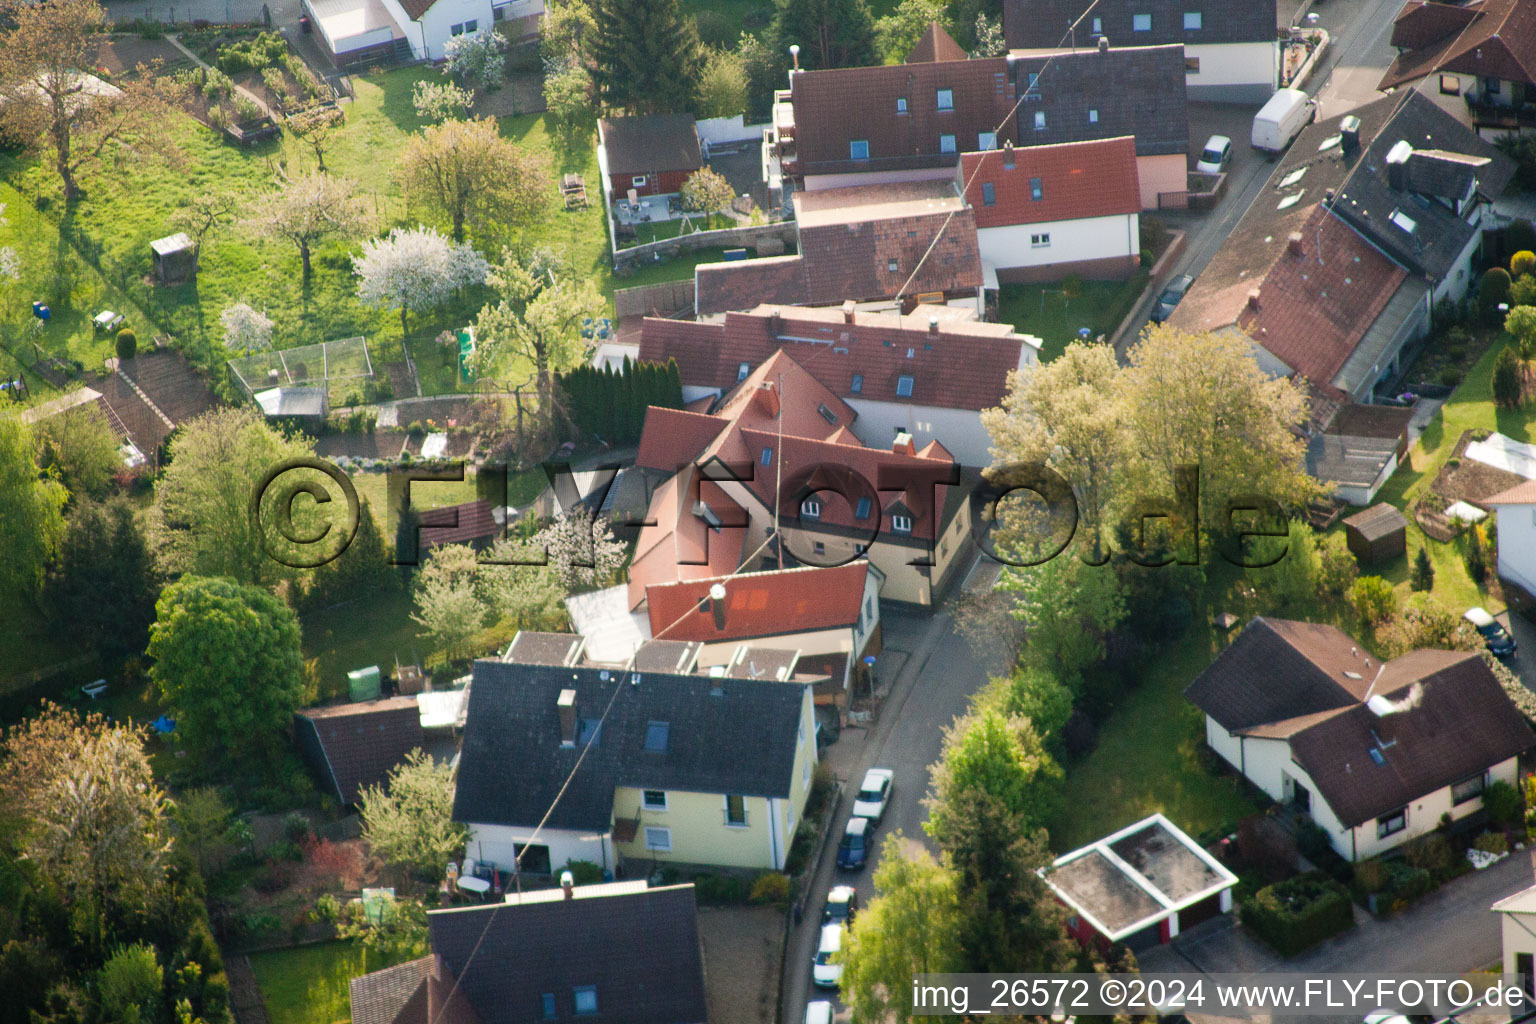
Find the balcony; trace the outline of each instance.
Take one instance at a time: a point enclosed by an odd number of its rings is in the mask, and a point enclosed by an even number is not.
[[[1488,102],[1477,96],[1467,95],[1465,100],[1471,116],[1474,128],[1480,129],[1485,128],[1516,130],[1536,128],[1536,105],[1531,104],[1511,105],[1504,105]]]

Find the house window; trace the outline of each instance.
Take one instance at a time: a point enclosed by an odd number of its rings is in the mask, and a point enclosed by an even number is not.
[[[1451,74],[1442,74],[1439,79],[1439,90],[1442,95],[1460,95],[1461,89],[1461,84],[1459,76]]]
[[[942,153],[954,153],[956,150],[956,137],[952,134],[941,134],[939,139],[940,145],[940,149]]]
[[[1046,129],[1046,117],[1044,111],[1036,111],[1034,115],[1034,129],[1038,131]]]
[[[1459,805],[1477,798],[1483,793],[1486,785],[1486,773],[1480,773],[1455,783],[1451,787],[1453,804]]]
[[[667,795],[665,791],[653,790],[643,790],[643,807],[648,810],[666,811],[668,807]]]
[[[897,385],[897,395],[901,397],[911,397],[913,393],[914,379],[911,375],[899,375]]]
[[[1035,91],[1040,73],[1034,72],[1028,72],[1028,82],[1027,91],[1031,92]]]
[[[760,464],[765,467],[771,466],[772,461],[773,451],[773,447],[765,447],[762,452],[760,458]]]
[[[665,752],[667,748],[669,729],[669,723],[664,721],[649,721],[646,728],[645,749],[652,752]]]
[[[851,379],[850,388],[851,392],[857,394],[862,392],[863,378],[862,374],[853,374]]]
[[[896,101],[896,109],[898,114],[905,114],[908,112],[907,101],[906,97],[898,97]]]
[[[1088,122],[1091,124],[1097,124],[1099,121],[1099,111],[1095,108],[1093,108],[1088,111]]]
[[[982,197],[984,205],[990,206],[995,204],[995,188],[992,182],[983,183],[982,190]]]
[[[996,132],[980,132],[978,135],[978,150],[983,151],[989,151],[997,148]]]
[[[853,140],[849,142],[850,155],[850,159],[855,160],[867,160],[869,157],[869,144],[867,140]]]
[[[1051,246],[1051,238],[1049,233],[1031,234],[1031,244],[1033,248],[1042,248]]]
[[[1484,80],[1484,88],[1486,93],[1490,95],[1498,95],[1500,92],[1500,79],[1491,77]]]
[[[645,826],[644,831],[645,849],[660,852],[671,852],[672,847],[671,838],[671,831],[669,827]]]
[[[936,105],[938,110],[945,111],[953,109],[953,93],[951,89],[940,89],[936,91]]]
[[[1133,14],[1133,23],[1132,27],[1134,32],[1150,32],[1152,27],[1152,18],[1150,13]]]
[[[872,502],[869,497],[860,497],[857,502],[855,512],[855,518],[858,520],[863,520],[868,518],[871,512]]]
[[[727,826],[745,828],[748,824],[747,813],[744,796],[738,795],[726,795],[725,800],[725,822]]]
[[[750,372],[750,364],[747,362],[739,362],[738,367],[737,378],[736,379],[738,383],[746,379]]]
[[[802,785],[803,791],[808,791],[810,787],[812,778],[811,765],[809,760],[802,763]]]
[[[581,986],[573,988],[575,1012],[578,1015],[595,1015],[598,1011],[598,1004],[596,986]]]
[[[893,273],[898,271],[899,264],[896,259],[891,259],[887,261],[888,271]]]
[[[1406,827],[1406,807],[1376,819],[1378,839],[1403,831]]]
[[[637,188],[641,188],[646,187],[649,178],[645,175],[632,176],[632,187]]]
[[[1030,180],[1030,187],[1031,199],[1034,201],[1039,201],[1043,199],[1043,186],[1042,179],[1038,177],[1032,177]]]
[[[555,993],[542,993],[541,1000],[542,1015],[544,1020],[554,1020],[557,1016]]]
[[[893,514],[891,518],[891,524],[894,532],[904,534],[910,534],[912,530],[912,521],[909,516]]]
[[[821,505],[818,500],[809,498],[802,501],[801,511],[801,515],[807,518],[819,519],[821,511]]]
[[[821,555],[825,553],[825,542],[817,541],[813,543],[813,553],[817,555]]]
[[[1101,17],[1095,17],[1092,19],[1091,30],[1091,35],[1103,35],[1102,22]]]
[[[1186,74],[1198,74],[1200,71],[1200,57],[1190,57],[1186,56],[1184,60],[1184,67]]]
[[[837,420],[837,416],[824,402],[818,405],[818,412],[820,416],[830,424],[836,424]]]
[[[1183,26],[1186,31],[1199,31],[1202,27],[1202,12],[1185,12],[1183,15]]]

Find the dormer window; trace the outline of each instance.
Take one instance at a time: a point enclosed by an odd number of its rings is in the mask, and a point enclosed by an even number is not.
[[[897,533],[906,534],[911,534],[913,523],[910,517],[905,515],[893,514],[891,517],[892,530]]]
[[[1043,186],[1042,179],[1038,177],[1032,177],[1030,180],[1030,192],[1032,201],[1041,201],[1043,198]]]
[[[1044,111],[1036,111],[1034,115],[1034,130],[1041,131],[1046,128],[1046,116]]]
[[[864,379],[862,374],[853,374],[851,378],[850,387],[851,392],[857,394],[862,392]]]
[[[1185,12],[1183,15],[1183,26],[1186,31],[1199,31],[1202,27],[1202,12]]]
[[[936,106],[939,111],[947,111],[953,109],[953,93],[952,89],[940,89],[936,91]]]
[[[1102,17],[1093,17],[1091,25],[1091,34],[1095,36],[1099,36],[1103,34]]]
[[[806,518],[815,519],[819,519],[821,512],[821,503],[817,500],[813,498],[808,498],[803,501],[801,507],[801,515]]]
[[[990,206],[995,204],[995,190],[994,183],[987,182],[982,184],[982,197],[984,205]]]
[[[901,397],[911,397],[913,393],[914,379],[911,375],[907,375],[903,374],[898,376],[897,387],[897,395]]]
[[[740,362],[738,366],[738,370],[736,379],[738,383],[746,379],[750,372],[750,366],[748,362]]]

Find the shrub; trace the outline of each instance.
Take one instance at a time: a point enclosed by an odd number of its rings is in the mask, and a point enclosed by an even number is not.
[[[1348,592],[1352,584],[1358,575],[1358,567],[1354,556],[1344,545],[1337,543],[1319,545],[1318,583],[1323,590],[1336,596],[1341,596]]]
[[[696,893],[699,902],[712,905],[738,905],[746,903],[749,897],[749,887],[746,879],[732,875],[719,875],[711,873],[703,873],[694,878]]]
[[[789,876],[781,873],[765,871],[756,878],[751,887],[749,899],[752,903],[763,904],[785,904],[789,902],[791,889]]]
[[[235,111],[238,124],[256,120],[262,116],[261,108],[255,102],[245,95],[237,95],[234,99]]]
[[[227,44],[219,48],[214,63],[221,70],[230,74],[242,71],[266,68],[282,61],[287,52],[286,44],[278,33],[263,32],[254,37]]]
[[[1350,589],[1350,600],[1361,620],[1368,626],[1373,627],[1390,618],[1396,608],[1396,597],[1391,583],[1378,576],[1368,576],[1356,579]]]
[[[1509,844],[1505,834],[1491,832],[1479,835],[1474,841],[1474,848],[1482,852],[1499,855],[1509,852]]]
[[[137,349],[137,341],[135,332],[129,328],[123,328],[116,334],[115,345],[116,356],[120,360],[129,360],[135,357]]]
[[[1412,589],[1419,591],[1428,591],[1433,589],[1435,573],[1435,568],[1429,556],[1427,546],[1421,546],[1412,564],[1410,572],[1410,580]]]
[[[1299,852],[1308,859],[1315,862],[1327,851],[1331,851],[1331,845],[1327,832],[1313,821],[1304,821],[1297,829],[1296,837]]]
[[[293,843],[300,843],[309,837],[311,830],[310,821],[306,815],[298,811],[292,811],[285,816],[283,822],[283,831],[286,838]]]
[[[1353,923],[1352,902],[1343,887],[1319,873],[1313,872],[1271,885],[1259,891],[1251,901],[1242,906],[1240,916],[1243,924],[1286,957],[1291,957],[1325,939],[1348,929]]]
[[[1405,854],[1408,863],[1415,867],[1433,872],[1443,871],[1451,865],[1455,855],[1447,838],[1436,831],[1421,836],[1407,844]]]
[[[1464,344],[1453,344],[1448,346],[1446,352],[1448,357],[1453,360],[1458,362],[1464,359],[1467,354],[1467,346]]]
[[[1510,263],[1510,272],[1512,277],[1518,277],[1532,273],[1536,268],[1536,253],[1529,250],[1521,250],[1514,253]]]
[[[1501,267],[1493,267],[1483,273],[1480,280],[1478,292],[1478,302],[1485,319],[1498,316],[1497,305],[1507,302],[1510,294],[1511,278],[1508,272]]]
[[[1448,387],[1456,387],[1462,382],[1464,375],[1463,371],[1457,367],[1444,367],[1438,375],[1438,380],[1441,385]]]
[[[1504,347],[1496,358],[1493,368],[1491,387],[1494,400],[1497,405],[1506,409],[1514,409],[1520,405],[1523,397],[1522,366],[1514,347]]]
[[[584,860],[569,860],[563,869],[572,872],[575,885],[587,885],[601,883],[604,879],[604,873],[602,867],[596,863]]]
[[[1428,894],[1435,886],[1435,878],[1431,871],[1398,858],[1387,858],[1379,861],[1381,872],[1381,884],[1375,891],[1376,899],[1372,908],[1376,913],[1393,913],[1401,911],[1414,901]],[[1453,858],[1448,858],[1447,868]],[[1449,853],[1448,843],[1446,849]]]
[[[1378,859],[1373,858],[1355,864],[1354,869],[1355,883],[1359,890],[1365,893],[1375,893],[1380,891],[1385,887],[1387,876],[1382,862]]]
[[[817,839],[817,831],[807,815],[795,832],[785,864],[785,873],[791,877],[800,875],[807,867]]]
[[[1521,796],[1514,786],[1504,780],[1495,780],[1488,785],[1483,794],[1484,809],[1490,823],[1500,827],[1505,827],[1519,820],[1521,813]]]

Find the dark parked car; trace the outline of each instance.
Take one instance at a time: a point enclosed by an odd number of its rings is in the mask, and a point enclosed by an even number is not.
[[[868,835],[871,823],[868,818],[854,817],[849,820],[844,832],[838,848],[836,862],[839,868],[847,870],[858,870],[864,867],[867,857]]]
[[[1184,274],[1173,279],[1160,294],[1151,315],[1152,322],[1161,324],[1166,321],[1193,284],[1194,279],[1192,275]]]
[[[851,886],[841,885],[831,888],[824,907],[823,923],[850,923],[857,913],[858,899],[855,889]]]
[[[1506,658],[1515,655],[1517,644],[1504,627],[1493,618],[1487,611],[1480,607],[1474,607],[1464,613],[1464,617],[1477,631],[1482,637],[1488,650],[1497,657]]]

